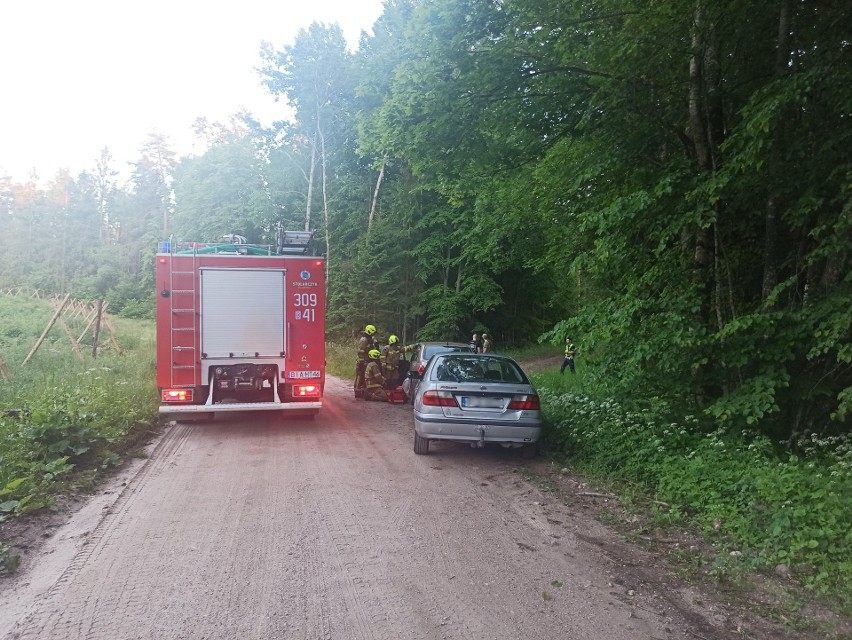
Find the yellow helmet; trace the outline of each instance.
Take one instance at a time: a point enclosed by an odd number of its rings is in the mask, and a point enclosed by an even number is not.
[[[376,331],[376,327],[371,324],[367,324],[364,331],[367,335],[372,335],[377,332]]]
[[[380,351],[376,349],[371,349],[368,354],[371,359],[379,359],[381,355]]]
[[[390,344],[394,344],[398,342],[398,337],[395,335],[391,335],[388,340],[389,345]]]

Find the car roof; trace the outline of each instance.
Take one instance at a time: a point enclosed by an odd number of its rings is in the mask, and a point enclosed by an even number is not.
[[[469,357],[484,360],[493,360],[510,361],[520,366],[520,364],[511,357],[503,354],[493,353],[480,353],[467,351],[465,352],[447,352],[436,354],[435,358],[442,357],[440,358],[449,357]]]
[[[436,354],[429,359],[429,366],[433,371],[437,368],[443,365],[445,361],[457,359],[465,359],[487,367],[489,362],[496,363],[507,363],[514,368],[517,369],[526,380],[524,384],[532,384],[527,373],[521,365],[513,358],[507,355],[491,353],[476,353],[468,351],[466,352],[447,352]]]
[[[465,348],[469,347],[469,343],[454,342],[446,341],[423,341],[416,343],[425,346],[438,346],[461,347]]]

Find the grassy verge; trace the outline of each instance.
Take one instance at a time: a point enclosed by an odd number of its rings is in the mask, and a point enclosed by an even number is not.
[[[338,339],[326,342],[326,369],[328,374],[344,379],[354,380],[357,348],[357,340],[354,339],[348,342],[344,340]]]
[[[711,577],[725,579],[753,572],[783,575],[830,602],[832,607],[843,615],[852,614],[852,536],[848,520],[852,509],[852,441],[844,438],[824,439],[812,437],[798,443],[796,455],[788,448],[748,432],[725,431],[701,416],[680,415],[673,419],[666,407],[646,401],[640,408],[628,406],[593,388],[579,367],[576,377],[549,371],[534,376],[548,422],[544,447],[551,455],[571,462],[572,467],[623,495],[641,494],[666,507],[652,509],[653,527],[683,527],[699,533],[714,546],[715,553],[703,570]]]
[[[134,440],[157,423],[157,396],[155,382],[153,322],[112,318],[120,353],[111,345],[105,334],[97,358],[91,356],[91,341],[76,354],[64,329],[54,325],[38,350],[26,364],[22,364],[53,316],[54,310],[45,302],[0,297],[0,353],[9,379],[0,378],[0,502],[0,520],[50,505],[53,496],[65,489],[94,486],[100,475],[119,465]],[[71,334],[78,338],[85,328],[84,318],[67,316],[65,320]],[[0,572],[5,565],[6,558],[0,558]]]

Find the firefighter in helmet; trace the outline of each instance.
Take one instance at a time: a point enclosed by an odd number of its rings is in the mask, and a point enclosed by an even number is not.
[[[388,339],[388,344],[382,348],[383,373],[386,380],[388,389],[396,388],[399,383],[400,363],[404,350],[396,335],[391,335]]]
[[[371,349],[368,353],[368,362],[364,373],[365,381],[365,386],[363,398],[367,400],[387,401],[388,397],[385,389],[386,383],[385,379],[382,373],[380,362],[381,352],[377,349]]]
[[[378,344],[375,339],[376,327],[371,324],[367,324],[359,340],[356,361],[356,374],[354,386],[355,397],[363,397],[365,385],[365,371],[369,359],[368,355],[371,350],[378,348]]]

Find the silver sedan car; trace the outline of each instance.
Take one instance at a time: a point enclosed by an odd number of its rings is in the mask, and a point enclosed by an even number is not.
[[[430,441],[441,440],[465,443],[480,448],[487,443],[496,443],[506,447],[521,448],[523,457],[534,457],[541,432],[540,400],[535,389],[517,362],[507,356],[458,352],[439,354],[431,358],[414,395],[414,453],[422,455],[428,453]]]

